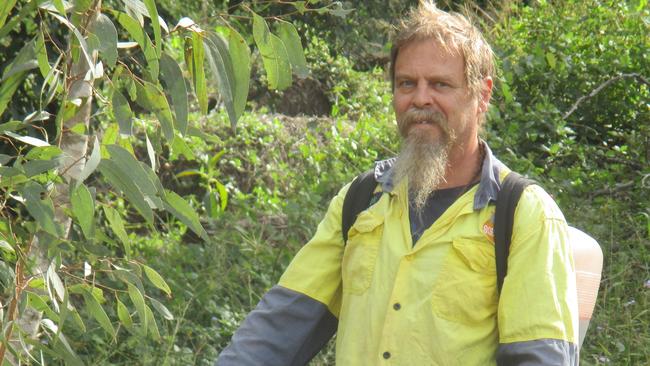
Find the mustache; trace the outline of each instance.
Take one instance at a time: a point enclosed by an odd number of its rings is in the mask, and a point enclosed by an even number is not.
[[[438,124],[445,132],[448,132],[448,126],[446,117],[441,112],[433,110],[416,108],[411,108],[405,112],[399,122],[400,131],[405,134],[412,125],[422,123]]]

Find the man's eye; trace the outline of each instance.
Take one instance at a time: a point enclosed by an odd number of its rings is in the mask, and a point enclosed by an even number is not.
[[[440,82],[435,82],[434,85],[437,88],[447,88],[451,86],[447,83],[439,81]]]
[[[414,85],[414,83],[412,81],[408,80],[402,80],[398,82],[398,85],[401,87],[410,87]]]

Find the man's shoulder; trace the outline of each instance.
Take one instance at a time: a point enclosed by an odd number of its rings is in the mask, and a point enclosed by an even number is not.
[[[544,188],[537,184],[531,184],[524,190],[517,209],[517,214],[526,217],[538,217],[543,220],[546,219],[554,219],[565,220],[564,216],[554,199]]]

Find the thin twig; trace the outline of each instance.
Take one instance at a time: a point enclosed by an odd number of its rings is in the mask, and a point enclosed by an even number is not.
[[[592,192],[591,194],[591,198],[592,198],[603,195],[610,194],[630,189],[630,188],[634,187],[635,183],[634,181],[631,181],[623,183],[615,184],[614,187],[609,187],[597,190]]]
[[[606,81],[601,84],[587,95],[582,96],[577,100],[569,110],[569,111],[564,114],[563,119],[567,119],[571,114],[573,114],[578,107],[583,101],[596,95],[606,87],[614,82],[619,80],[623,78],[635,78],[646,85],[650,85],[647,79],[641,75],[637,73],[630,73],[626,74],[623,74],[613,77]]]

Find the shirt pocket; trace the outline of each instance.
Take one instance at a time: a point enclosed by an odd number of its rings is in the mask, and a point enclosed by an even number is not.
[[[496,269],[494,247],[492,243],[464,238],[459,238],[452,241],[452,247],[446,259],[435,283],[432,298],[432,305],[433,311],[437,316],[452,321],[467,324],[474,324],[491,319],[496,316],[497,308]]]
[[[342,262],[342,277],[343,293],[360,294],[366,291],[370,286],[373,276],[383,232],[383,218],[378,217],[367,211],[362,211],[348,233],[348,240],[345,249]]]

